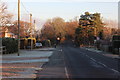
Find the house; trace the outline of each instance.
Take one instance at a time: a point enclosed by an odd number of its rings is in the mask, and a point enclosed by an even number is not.
[[[13,33],[9,32],[8,28],[6,27],[0,27],[0,38],[8,37],[11,38],[16,38],[16,35]]]

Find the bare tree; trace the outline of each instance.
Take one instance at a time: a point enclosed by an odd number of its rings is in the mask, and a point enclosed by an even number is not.
[[[21,21],[20,22],[21,26],[20,31],[20,37],[24,37],[23,38],[27,36],[30,36],[30,26],[29,28],[30,24],[29,22]],[[13,25],[9,27],[8,26],[9,31],[17,35],[18,33],[18,21],[13,22],[14,25]]]
[[[56,34],[56,36],[59,36],[64,37],[65,35],[65,23],[64,19],[63,19],[59,17],[55,17],[57,18],[53,18],[52,21],[52,26],[54,27]]]
[[[112,20],[104,19],[104,22],[105,26],[103,30],[104,34],[104,38],[106,39],[110,39],[112,35],[116,34],[118,29],[117,30],[118,26],[118,22],[116,20]]]
[[[7,25],[5,24],[10,24],[11,22],[11,21],[13,15],[9,13],[8,13],[7,9],[7,5],[4,3],[0,3],[0,26],[4,27],[5,26]]]
[[[75,32],[76,28],[80,25],[78,25],[78,21],[74,20],[75,21],[66,22],[66,35],[67,37],[74,38],[75,36]]]

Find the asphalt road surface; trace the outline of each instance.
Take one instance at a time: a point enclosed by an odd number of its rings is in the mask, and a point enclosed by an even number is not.
[[[35,80],[48,80],[46,79],[52,80],[56,79],[56,80],[60,79],[61,80],[85,80],[83,79],[88,80],[118,80],[120,79],[120,75],[119,68],[120,68],[119,64],[119,60],[117,59],[112,58],[101,55],[100,53],[88,51],[84,49],[74,47],[73,44],[65,43],[67,44],[65,44],[61,46],[57,47],[56,52],[55,50],[53,54],[50,58],[50,61],[43,66],[43,70],[39,71],[38,70],[37,79]]]

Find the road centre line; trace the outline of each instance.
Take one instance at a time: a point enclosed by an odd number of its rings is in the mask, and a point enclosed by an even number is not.
[[[65,55],[63,59],[64,59],[64,61],[65,69],[64,67],[65,71],[65,73],[67,80],[71,80],[70,79],[68,72],[66,65],[65,59]],[[61,48],[61,53],[65,53],[64,52]]]

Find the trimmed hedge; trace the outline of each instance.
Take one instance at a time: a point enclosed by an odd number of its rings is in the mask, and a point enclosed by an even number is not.
[[[13,38],[2,38],[2,46],[6,46],[6,50],[8,50],[6,52],[7,54],[11,53],[18,52],[18,40]]]

